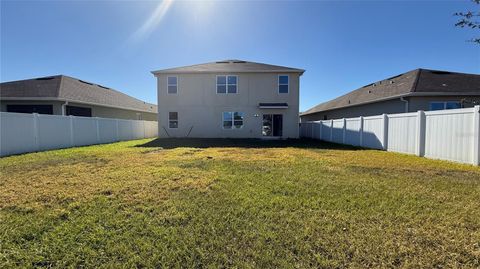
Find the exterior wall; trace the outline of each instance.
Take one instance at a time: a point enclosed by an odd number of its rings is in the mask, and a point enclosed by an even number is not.
[[[419,110],[428,111],[430,110],[430,102],[437,101],[455,101],[459,102],[463,101],[461,100],[466,98],[472,100],[470,99],[480,100],[480,95],[478,96],[443,96],[421,97],[413,97],[409,98],[410,103],[409,104],[409,109],[412,113]],[[472,104],[465,104],[464,107],[466,108],[475,106]]]
[[[386,101],[344,108],[327,111],[301,116],[301,122],[312,121],[331,119],[350,118],[362,116],[371,116],[386,113],[392,114],[397,113],[404,113],[406,109],[405,102],[400,101],[400,99],[395,99]]]
[[[139,119],[137,114],[139,113],[142,120],[151,121],[157,121],[157,114],[155,113],[141,112],[129,110],[91,105],[69,102],[68,105],[90,108],[92,109],[92,117],[111,118],[126,119],[137,120]],[[0,103],[0,111],[6,112],[7,105],[11,105],[16,104],[21,105],[25,105],[29,104],[32,105],[36,104],[41,105],[53,105],[53,111],[54,115],[62,115],[62,105],[66,103],[58,101],[24,101],[2,100]]]
[[[262,130],[263,114],[283,114],[283,133],[282,138],[298,138],[299,134],[299,73],[289,73],[289,94],[278,94],[278,73],[237,73],[220,74],[178,74],[178,87],[177,94],[167,94],[167,77],[172,75],[161,74],[157,76],[158,90],[158,104],[159,112],[158,117],[160,137],[191,137],[214,138],[262,138]],[[216,94],[216,75],[237,75],[237,94]],[[223,129],[222,112],[244,112],[244,126],[239,129]],[[288,109],[261,109],[257,106],[262,102],[267,103],[288,103]],[[178,128],[174,129],[168,128],[168,112],[178,112]]]
[[[424,96],[420,97],[407,97],[404,99],[408,100],[408,110],[407,112],[405,103],[399,99],[396,99],[374,103],[337,109],[315,113],[309,115],[301,116],[301,122],[322,120],[329,119],[349,118],[363,116],[370,116],[384,114],[390,114],[410,112],[415,112],[421,110],[426,111],[430,111],[430,102],[439,101],[456,101],[461,102],[462,99],[471,99],[480,100],[480,96]],[[475,106],[472,104],[464,104],[466,108]]]

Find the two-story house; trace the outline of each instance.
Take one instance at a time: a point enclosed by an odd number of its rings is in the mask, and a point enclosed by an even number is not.
[[[157,77],[159,137],[231,138],[299,138],[299,79],[305,70],[280,66],[237,60],[226,60],[222,61],[161,70],[151,72]]]

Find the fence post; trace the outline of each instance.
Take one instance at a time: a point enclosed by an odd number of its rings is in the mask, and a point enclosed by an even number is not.
[[[69,115],[70,131],[70,139],[71,147],[74,147],[75,146],[74,137],[74,127],[73,129],[74,124],[73,123],[74,119],[72,115]]]
[[[97,143],[100,144],[100,137],[99,122],[99,118],[97,117],[95,117],[96,125],[96,129]]]
[[[330,123],[330,141],[328,142],[332,142],[333,140],[333,118]]]
[[[346,134],[346,118],[343,118],[343,132],[342,143],[345,144]]]
[[[36,150],[39,151],[40,149],[39,133],[38,122],[38,117],[39,117],[38,113],[33,113],[33,124],[34,138]]]
[[[478,166],[479,164],[480,166],[480,105],[475,105],[473,111],[474,111],[474,115],[473,117],[474,121],[473,125],[474,129],[473,136],[474,141],[473,144],[474,145],[473,152],[474,156],[473,157],[473,164]]]
[[[383,126],[382,133],[382,142],[383,150],[388,150],[388,117],[386,113],[382,114],[382,122]]]
[[[417,112],[417,118],[416,139],[416,148],[415,155],[423,157],[425,153],[425,141],[426,119],[425,112],[421,110]]]
[[[364,120],[363,116],[360,116],[359,118],[360,122],[359,133],[359,139],[360,141],[359,144],[361,148],[363,145],[363,132]]]

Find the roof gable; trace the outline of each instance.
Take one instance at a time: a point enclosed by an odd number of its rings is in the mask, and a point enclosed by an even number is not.
[[[156,74],[193,73],[225,73],[231,72],[236,73],[259,72],[283,72],[302,73],[306,70],[294,68],[253,62],[238,60],[223,60],[214,62],[193,65],[153,71],[152,72],[155,76]]]

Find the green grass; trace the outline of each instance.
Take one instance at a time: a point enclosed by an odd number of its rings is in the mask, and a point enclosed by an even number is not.
[[[362,150],[311,141],[189,140],[168,140],[160,141],[140,140],[112,144],[36,153],[8,157],[0,159],[0,268],[21,267],[87,267],[92,268],[147,267],[330,268],[354,267],[455,268],[480,268],[480,168],[476,167],[373,150]],[[176,147],[181,144],[189,147]]]

